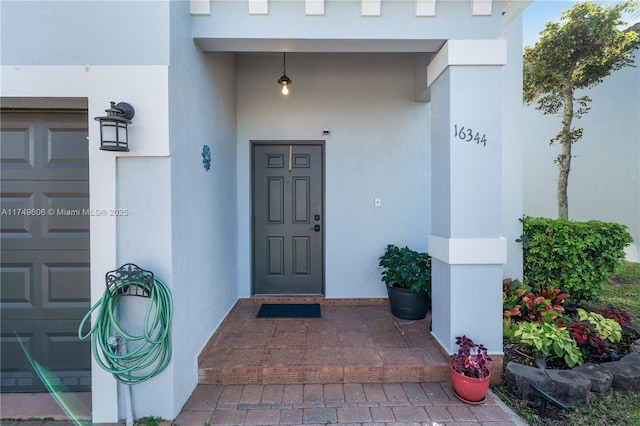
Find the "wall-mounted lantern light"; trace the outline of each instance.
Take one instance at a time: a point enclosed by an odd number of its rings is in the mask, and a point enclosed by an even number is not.
[[[116,103],[112,101],[110,108],[105,110],[108,116],[98,117],[94,119],[100,122],[100,133],[101,143],[100,150],[113,151],[128,152],[128,126],[135,114],[133,106],[125,102]]]
[[[289,92],[288,86],[292,83],[292,81],[286,74],[286,52],[283,52],[283,72],[282,76],[277,80],[278,84],[282,85],[282,94],[286,96]]]

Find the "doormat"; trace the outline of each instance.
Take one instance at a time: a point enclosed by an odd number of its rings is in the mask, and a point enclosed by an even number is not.
[[[268,304],[266,303],[261,305],[261,307],[257,315],[257,318],[320,318],[321,316],[320,304]]]

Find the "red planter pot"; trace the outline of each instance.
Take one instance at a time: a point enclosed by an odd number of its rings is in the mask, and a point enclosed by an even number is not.
[[[472,404],[479,404],[484,402],[489,387],[491,375],[490,375],[483,379],[474,378],[468,377],[461,373],[459,373],[450,365],[450,371],[452,386],[457,397],[463,401]]]

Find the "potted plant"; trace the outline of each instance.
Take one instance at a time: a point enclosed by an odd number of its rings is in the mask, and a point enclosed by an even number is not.
[[[386,249],[384,255],[379,258],[379,266],[383,267],[382,278],[387,287],[392,315],[402,319],[415,320],[425,318],[431,303],[431,259],[428,253],[420,253],[406,247],[402,248],[389,244]]]
[[[463,401],[472,404],[482,404],[485,400],[487,391],[489,386],[491,375],[490,369],[492,361],[487,352],[487,348],[484,345],[475,343],[465,335],[461,337],[456,337],[456,343],[459,349],[456,354],[451,355],[450,366],[451,379],[454,392],[457,397]]]

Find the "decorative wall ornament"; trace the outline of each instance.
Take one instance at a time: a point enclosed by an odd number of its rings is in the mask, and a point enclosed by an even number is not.
[[[211,151],[209,146],[208,145],[204,145],[202,151],[202,160],[203,166],[206,171],[209,171],[211,166]]]

